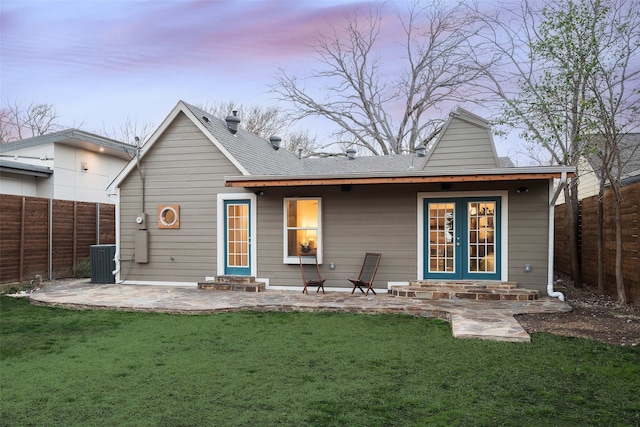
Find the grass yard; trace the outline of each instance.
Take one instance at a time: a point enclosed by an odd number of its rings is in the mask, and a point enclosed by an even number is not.
[[[406,316],[306,313],[234,313],[197,316],[107,311],[77,311],[31,306],[26,299],[0,298],[0,425],[5,426],[350,426],[434,425],[451,426],[585,426],[640,426],[640,348],[616,347],[590,341],[536,333],[531,344],[453,339],[447,322]]]

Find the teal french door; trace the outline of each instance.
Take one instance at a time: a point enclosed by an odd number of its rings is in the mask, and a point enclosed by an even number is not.
[[[251,259],[250,254],[251,238],[251,234],[250,200],[227,200],[224,202],[225,258],[225,274],[247,276],[251,274]]]
[[[466,280],[501,280],[500,265],[501,256],[500,237],[500,212],[501,198],[497,196],[487,197],[450,198],[424,199],[424,246],[424,272],[425,279]]]

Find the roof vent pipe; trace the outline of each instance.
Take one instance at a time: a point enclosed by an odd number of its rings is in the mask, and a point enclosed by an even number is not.
[[[236,134],[238,130],[238,127],[241,121],[241,120],[237,115],[238,111],[234,109],[231,116],[227,116],[225,120],[226,120],[227,126],[231,133]]]
[[[297,151],[297,157],[298,159],[302,159],[302,154],[303,150],[302,148],[298,148]]]
[[[354,148],[350,148],[346,150],[347,159],[350,160],[354,160],[356,157],[356,151]]]
[[[273,149],[277,151],[280,148],[282,139],[278,136],[271,136],[269,139],[270,142]]]

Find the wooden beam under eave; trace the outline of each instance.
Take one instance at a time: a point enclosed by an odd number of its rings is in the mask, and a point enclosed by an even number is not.
[[[303,178],[287,179],[263,180],[247,180],[226,182],[224,186],[231,187],[257,188],[266,187],[320,186],[333,185],[368,185],[391,184],[412,184],[435,183],[468,182],[485,182],[508,181],[557,179],[561,178],[561,173],[549,172],[545,173],[483,175],[439,176],[384,177],[354,178],[311,178],[307,179]]]

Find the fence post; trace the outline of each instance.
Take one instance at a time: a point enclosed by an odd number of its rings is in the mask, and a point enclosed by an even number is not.
[[[25,226],[26,204],[26,199],[23,195],[22,199],[21,212],[21,227],[20,232],[19,255],[19,280],[21,283],[24,279],[24,244]]]
[[[96,241],[99,246],[100,243],[100,209],[101,203],[97,201],[96,206]]]
[[[49,198],[49,213],[48,218],[49,216],[48,224],[49,234],[48,238],[49,260],[49,280],[53,280],[53,250],[52,246],[53,242],[53,198]]]
[[[76,259],[77,257],[77,201],[73,201],[73,234],[72,257],[72,268],[73,270],[73,265],[75,265],[77,261]]]

